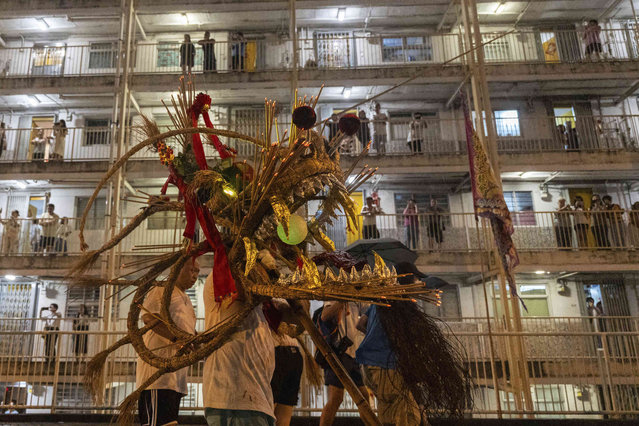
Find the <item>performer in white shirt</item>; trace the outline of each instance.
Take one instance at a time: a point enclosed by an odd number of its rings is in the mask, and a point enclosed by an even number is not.
[[[187,380],[188,367],[174,372],[164,374],[141,393],[138,403],[140,424],[144,426],[177,425],[180,401],[188,393]],[[146,325],[153,325],[152,329],[144,335],[144,344],[157,355],[165,358],[169,358],[175,355],[180,348],[173,344],[178,339],[166,326],[162,321],[160,313],[164,288],[157,286],[150,291],[144,301],[142,319]],[[170,315],[177,327],[186,332],[195,334],[196,315],[190,297],[184,292],[191,288],[197,280],[199,272],[199,262],[195,259],[187,260],[176,279],[176,284],[173,291],[169,308]],[[138,357],[136,372],[136,386],[140,386],[158,370]]]

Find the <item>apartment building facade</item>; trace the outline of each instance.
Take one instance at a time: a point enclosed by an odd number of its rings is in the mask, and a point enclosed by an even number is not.
[[[293,89],[306,96],[323,92],[316,111],[321,119],[351,108],[373,120],[376,101],[388,119],[382,125],[388,137],[383,150],[374,144],[363,162],[378,173],[352,195],[359,206],[372,195],[384,212],[376,218],[379,235],[408,243],[403,210],[412,197],[420,210],[415,246],[419,269],[447,280],[441,308],[426,307],[445,320],[466,352],[468,368],[476,382],[474,415],[600,417],[611,414],[638,416],[639,225],[637,171],[639,167],[639,30],[630,1],[498,2],[477,1],[471,19],[479,25],[504,195],[512,214],[521,262],[515,273],[525,307],[519,331],[499,327],[502,316],[498,281],[494,279],[488,227],[474,216],[468,169],[465,122],[460,103],[472,97],[466,31],[459,1],[348,1],[187,1],[179,5],[167,0],[110,1],[72,0],[60,3],[4,0],[8,11],[0,22],[0,115],[6,141],[0,158],[1,218],[19,210],[17,243],[3,248],[0,259],[0,339],[5,405],[14,398],[25,412],[94,410],[78,379],[87,359],[124,331],[130,291],[111,294],[66,286],[63,276],[79,254],[78,221],[97,182],[120,153],[142,140],[139,130],[142,113],[166,127],[171,124],[163,104],[176,92],[182,72],[180,47],[186,33],[196,45],[192,71],[196,89],[211,94],[214,125],[251,133],[263,123],[263,98],[281,101],[280,125],[288,127]],[[87,242],[94,249],[141,208],[136,195],[157,194],[167,175],[152,152],[139,152],[127,166],[118,189],[113,184],[99,195],[86,224]],[[135,274],[135,264],[154,251],[143,246],[179,242],[181,218],[172,213],[156,217],[115,252],[115,272],[105,258],[93,273]],[[128,349],[118,353],[111,362],[105,407],[112,410],[133,387],[134,354]],[[57,303],[64,317],[55,366],[44,364],[43,322],[36,319],[39,307]],[[51,248],[39,245],[36,222],[52,202],[59,217],[68,217],[70,237]],[[185,412],[201,410],[201,368],[199,364],[191,368],[192,393],[184,403]],[[323,395],[305,385],[298,413],[317,413],[323,405]],[[363,236],[345,231],[345,221],[339,221],[326,231],[340,249]],[[441,208],[442,242],[429,235],[431,217],[426,208],[434,198]],[[86,350],[78,350],[77,315],[83,305],[89,310]],[[609,195],[620,211],[589,212],[594,194]],[[215,70],[208,69],[200,43],[206,30],[214,40]],[[527,368],[523,378],[513,373],[512,346],[515,339]],[[585,214],[557,213],[560,198],[574,206],[577,197],[583,198]],[[598,20],[601,49],[592,47],[584,26],[592,19]],[[421,149],[410,148],[411,125],[420,113]],[[361,140],[341,155],[345,170],[366,145]],[[63,149],[56,154],[56,124],[63,119],[68,126]],[[204,317],[200,283],[191,294],[199,317]],[[252,158],[252,150],[232,139],[224,142],[237,147],[239,158]],[[605,320],[594,318],[587,297],[600,303]],[[367,128],[374,139],[378,123]]]

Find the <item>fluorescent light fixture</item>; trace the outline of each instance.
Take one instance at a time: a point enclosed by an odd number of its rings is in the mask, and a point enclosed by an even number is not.
[[[350,98],[352,90],[350,87],[345,87],[342,92],[344,98],[346,98],[346,99]]]
[[[7,274],[9,275],[5,275],[4,278],[10,281],[15,281],[16,277],[17,276],[13,275]]]
[[[546,274],[546,271],[542,270],[538,270],[534,272],[536,273],[534,274],[541,275]]]
[[[24,182],[20,181],[16,181],[16,186],[21,189],[23,189],[27,188],[27,184]]]
[[[36,20],[40,29],[44,31],[47,31],[50,27],[50,25],[46,22],[44,18],[36,18]]]
[[[533,172],[527,171],[525,172],[520,173],[520,178],[524,179],[531,178],[533,176]]]
[[[502,13],[505,6],[506,1],[501,1],[503,2],[500,2],[494,11],[494,14],[498,14]]]
[[[29,95],[28,98],[30,105],[35,106],[41,103],[41,102],[36,95]]]
[[[189,19],[187,14],[186,13],[182,13],[181,16],[182,23],[185,25],[189,25]]]
[[[350,177],[349,175],[346,181],[346,184],[350,184],[354,182],[355,181],[355,177],[354,175],[350,175]]]
[[[346,8],[338,8],[337,16],[337,20],[339,21],[343,21],[345,18]]]

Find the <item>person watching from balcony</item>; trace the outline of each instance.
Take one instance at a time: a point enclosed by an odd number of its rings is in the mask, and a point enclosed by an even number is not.
[[[339,130],[338,124],[339,122],[339,118],[337,114],[333,113],[330,118],[326,125],[328,129],[328,138],[329,142],[333,140],[336,136]]]
[[[558,201],[558,208],[554,216],[554,223],[557,246],[562,249],[572,248],[572,234],[571,213],[572,209],[570,205],[566,203],[566,199],[562,197]]]
[[[629,213],[629,224],[628,226],[630,243],[634,249],[639,248],[639,201],[633,203],[631,211]]]
[[[14,399],[13,398],[10,402],[9,407],[4,413],[5,414],[19,414],[19,411],[14,407],[17,405],[17,401]]]
[[[568,148],[568,141],[567,137],[566,128],[564,124],[560,124],[556,126],[557,135],[559,140],[559,141],[561,149],[567,150]]]
[[[180,47],[180,63],[183,75],[191,74],[194,63],[195,53],[195,47],[192,42],[189,34],[184,34],[184,40]]]
[[[6,128],[6,124],[4,122],[0,122],[0,159],[7,148]]]
[[[427,128],[427,124],[420,119],[422,118],[421,113],[415,112],[417,113],[413,113],[413,118],[409,125],[408,139],[407,142],[412,153],[422,153],[422,146],[425,134],[425,129]]]
[[[585,54],[588,59],[593,60],[593,55],[596,60],[601,60],[603,50],[600,36],[601,30],[597,20],[593,19],[588,22],[585,28],[583,36],[583,39],[586,45]]]
[[[237,71],[244,71],[245,52],[246,48],[246,43],[243,32],[238,32],[233,34],[231,38],[232,41],[231,48],[232,70]]]
[[[428,222],[428,237],[429,251],[433,251],[435,242],[437,245],[437,249],[440,250],[443,239],[443,231],[445,230],[445,226],[442,220],[442,214],[444,211],[438,204],[437,200],[431,197],[430,206],[426,207],[427,218]]]
[[[590,221],[587,212],[585,211],[585,207],[583,199],[579,196],[576,196],[573,204],[573,208],[574,228],[577,236],[578,248],[584,248],[588,247],[588,231],[590,227]]]
[[[68,236],[72,233],[72,229],[68,222],[68,218],[64,216],[61,220],[56,232],[55,251],[58,253],[64,253],[66,256],[67,250],[67,242]]]
[[[403,212],[405,229],[406,235],[406,245],[411,249],[416,250],[419,239],[419,222],[418,209],[415,198],[409,199],[406,207]]]
[[[150,426],[171,425],[177,425],[180,402],[183,397],[188,394],[187,378],[188,367],[174,372],[164,374],[144,390],[141,394],[138,402],[139,418],[141,424]],[[154,286],[144,300],[142,312],[142,319],[145,325],[153,328],[143,336],[145,345],[158,356],[169,358],[175,355],[180,348],[176,346],[178,337],[169,330],[161,316],[161,308],[164,291],[164,286]],[[195,334],[196,316],[190,297],[185,292],[194,285],[198,278],[200,268],[197,259],[191,258],[185,262],[177,277],[169,306],[169,312],[176,326],[187,333]],[[136,387],[140,386],[158,370],[138,357],[136,371]]]
[[[602,199],[606,213],[606,218],[609,223],[609,230],[612,246],[615,248],[625,247],[626,243],[625,239],[626,233],[624,218],[624,210],[617,204],[612,202],[612,197],[609,195],[604,195]]]
[[[590,210],[591,229],[596,241],[597,248],[610,248],[610,243],[608,237],[608,222],[605,216],[605,207],[598,194],[592,194]]]
[[[382,155],[386,153],[387,133],[387,128],[388,116],[384,113],[381,112],[381,106],[378,102],[375,105],[375,113],[373,117],[374,147],[378,155]]]
[[[48,364],[54,360],[56,356],[56,349],[58,337],[58,332],[60,329],[61,315],[58,311],[58,305],[55,303],[51,303],[48,308],[46,307],[41,307],[39,312],[41,320],[44,320],[44,333],[43,337],[45,341],[45,359]],[[48,312],[47,314],[43,313],[46,311]]]
[[[66,121],[61,119],[59,122],[56,122],[53,127],[53,135],[55,143],[53,151],[51,154],[52,159],[62,160],[64,156],[66,136],[68,135],[68,130],[66,125]]]
[[[74,352],[76,356],[81,358],[87,355],[88,343],[88,334],[86,333],[89,329],[89,314],[86,304],[81,304],[79,310],[73,322],[73,330],[80,332],[73,336],[74,346]]]
[[[210,32],[206,30],[204,34],[204,38],[197,43],[202,46],[203,56],[203,72],[206,73],[216,72],[216,58],[214,49],[215,45],[215,40],[210,38]]]
[[[373,197],[370,196],[366,198],[366,203],[363,207],[360,214],[363,216],[363,239],[373,239],[381,237],[376,225],[376,216],[383,213],[380,207],[375,204]]]
[[[348,302],[328,301],[324,303],[319,320],[320,330],[355,384],[366,399],[368,391],[364,384],[360,368],[355,359],[358,342],[361,336],[357,326],[360,317],[368,308],[367,304]],[[344,394],[344,386],[338,377],[327,363],[323,362],[319,364],[324,370],[324,378],[325,384],[328,388],[328,396],[320,418],[319,426],[329,426],[333,424],[337,412],[343,400]]]
[[[36,136],[32,139],[31,143],[33,148],[32,155],[32,160],[41,160],[45,159],[45,154],[47,150],[47,147],[50,143],[50,137],[45,138],[44,133],[44,129],[38,129],[36,132]]]
[[[565,124],[566,129],[567,151],[579,151],[579,140],[576,128],[572,127],[572,121],[566,121]]]
[[[21,227],[21,223],[19,219],[19,210],[13,210],[9,218],[5,219],[0,219],[0,223],[3,225],[4,229],[2,241],[2,253],[7,254],[17,254],[19,251],[19,240]],[[0,214],[2,213],[2,209],[0,207]]]
[[[60,218],[54,211],[55,209],[55,205],[51,203],[47,205],[47,211],[43,213],[38,223],[42,226],[42,236],[40,240],[40,252],[51,254],[54,248],[56,240],[56,235]]]
[[[368,119],[364,110],[359,110],[358,115],[360,122],[360,128],[358,132],[358,138],[361,143],[363,148],[368,144],[371,139],[370,126],[369,128],[370,122]]]
[[[29,231],[31,248],[33,253],[39,253],[41,245],[41,238],[42,231],[37,219],[32,219],[31,226]]]
[[[364,383],[372,390],[376,397],[379,419],[383,425],[414,426],[422,424],[419,407],[405,385],[401,375],[396,370],[396,355],[392,350],[386,333],[379,318],[379,309],[386,309],[373,304],[372,303],[357,323],[357,329],[366,335],[356,351],[356,361],[362,368]],[[411,284],[419,282],[415,273],[421,274],[414,265],[408,262],[400,262],[395,267],[398,275],[406,275],[398,278],[399,284]]]

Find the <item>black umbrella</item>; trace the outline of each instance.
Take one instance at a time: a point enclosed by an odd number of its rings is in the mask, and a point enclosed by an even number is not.
[[[382,238],[378,239],[363,239],[355,242],[346,247],[345,251],[351,254],[354,258],[365,260],[370,264],[374,264],[374,256],[373,252],[375,252],[383,259],[387,262],[395,264],[402,262],[407,262],[414,263],[417,259],[418,255],[401,242],[397,240],[389,238]]]
[[[347,252],[357,259],[366,260],[370,265],[374,265],[374,251],[385,261],[396,266],[399,273],[413,273],[417,278],[426,283],[427,288],[434,289],[439,289],[449,284],[442,279],[434,276],[430,276],[418,270],[414,263],[417,259],[418,255],[398,240],[387,238],[381,238],[379,239],[369,239],[359,240],[348,246],[345,250]]]

